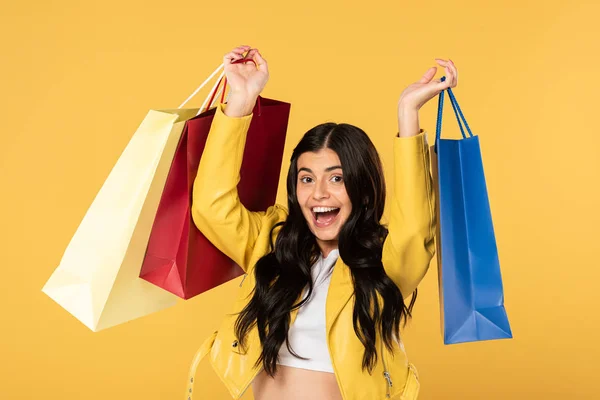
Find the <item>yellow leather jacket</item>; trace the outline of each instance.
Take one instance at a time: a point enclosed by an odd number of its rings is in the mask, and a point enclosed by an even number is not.
[[[253,269],[258,259],[269,251],[271,227],[287,218],[287,208],[277,204],[262,212],[250,212],[240,203],[236,187],[238,182],[246,136],[252,115],[234,119],[223,114],[224,105],[219,103],[199,167],[193,190],[192,216],[196,225],[213,244],[241,266],[246,272],[231,314],[225,317],[219,329],[201,346],[193,363],[187,393],[191,392],[195,368],[200,359],[208,353],[213,368],[234,398],[239,400],[261,369],[253,367],[262,349],[256,328],[249,331],[246,353],[241,349],[234,334],[234,324],[238,314],[250,299],[255,280]],[[434,253],[435,216],[429,153],[425,134],[422,130],[418,135],[408,138],[394,138],[394,195],[392,200],[388,236],[384,244],[382,262],[387,273],[405,296],[409,296],[424,276]],[[353,310],[353,283],[349,269],[339,257],[333,271],[326,301],[326,331],[330,356],[343,400],[414,399],[418,396],[419,384],[416,369],[408,362],[402,341],[398,340],[393,356],[380,342],[378,362],[371,374],[362,370],[363,346],[354,332],[352,316]],[[292,324],[298,311],[291,314]]]

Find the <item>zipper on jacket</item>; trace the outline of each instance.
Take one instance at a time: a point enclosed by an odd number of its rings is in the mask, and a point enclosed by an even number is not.
[[[390,375],[388,371],[384,371],[384,376],[387,381],[387,397],[390,398],[391,396],[391,389],[393,384],[392,383]]]
[[[243,396],[254,380],[258,374],[263,370],[261,369],[251,378],[247,385],[243,388],[241,393],[239,397],[243,397]],[[242,287],[242,285],[248,274],[246,273],[245,273],[239,285],[239,287]]]
[[[381,344],[381,357],[384,371],[383,374],[387,384],[386,385],[386,397],[389,398],[391,397],[391,392],[393,384],[388,370],[386,364],[384,354],[383,338],[382,337]]]

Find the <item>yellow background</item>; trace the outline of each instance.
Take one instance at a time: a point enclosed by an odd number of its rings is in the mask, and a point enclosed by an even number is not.
[[[282,172],[282,183],[293,147],[308,128],[327,120],[357,124],[371,134],[389,172],[392,165],[391,141],[396,129],[396,102],[403,88],[419,78],[437,57],[453,59],[461,74],[455,94],[474,132],[480,137],[505,286],[506,304],[515,339],[448,346],[441,339],[435,261],[422,284],[412,323],[405,332],[408,354],[421,372],[421,399],[597,399],[600,314],[598,245],[600,194],[600,134],[598,127],[600,12],[599,1],[483,0],[358,2],[326,1],[171,1],[137,0],[2,2],[0,17],[0,111],[1,262],[0,399],[182,399],[187,371],[194,351],[229,309],[237,287],[235,281],[170,309],[94,334],[41,292],[93,198],[148,109],[176,107],[219,64],[224,53],[240,43],[258,47],[270,64],[271,78],[263,95],[293,103]],[[197,398],[226,399],[226,391],[206,364],[199,370]],[[420,126],[434,134],[435,100],[423,107]],[[459,136],[452,112],[446,107],[445,137]],[[280,185],[278,200],[283,203],[285,187]]]

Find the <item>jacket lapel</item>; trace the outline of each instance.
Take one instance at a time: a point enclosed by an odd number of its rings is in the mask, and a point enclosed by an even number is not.
[[[354,292],[354,287],[350,270],[348,266],[342,261],[341,257],[338,257],[332,273],[332,275],[326,301],[326,330],[328,337],[331,328],[345,305],[351,298]]]

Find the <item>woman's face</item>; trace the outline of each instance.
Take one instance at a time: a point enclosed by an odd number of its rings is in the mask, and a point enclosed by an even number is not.
[[[300,155],[297,162],[298,176],[296,195],[304,216],[312,233],[316,236],[318,242],[323,250],[324,241],[336,246],[340,230],[351,213],[352,205],[346,191],[341,164],[337,153],[330,149],[326,148],[315,152],[307,152]]]

